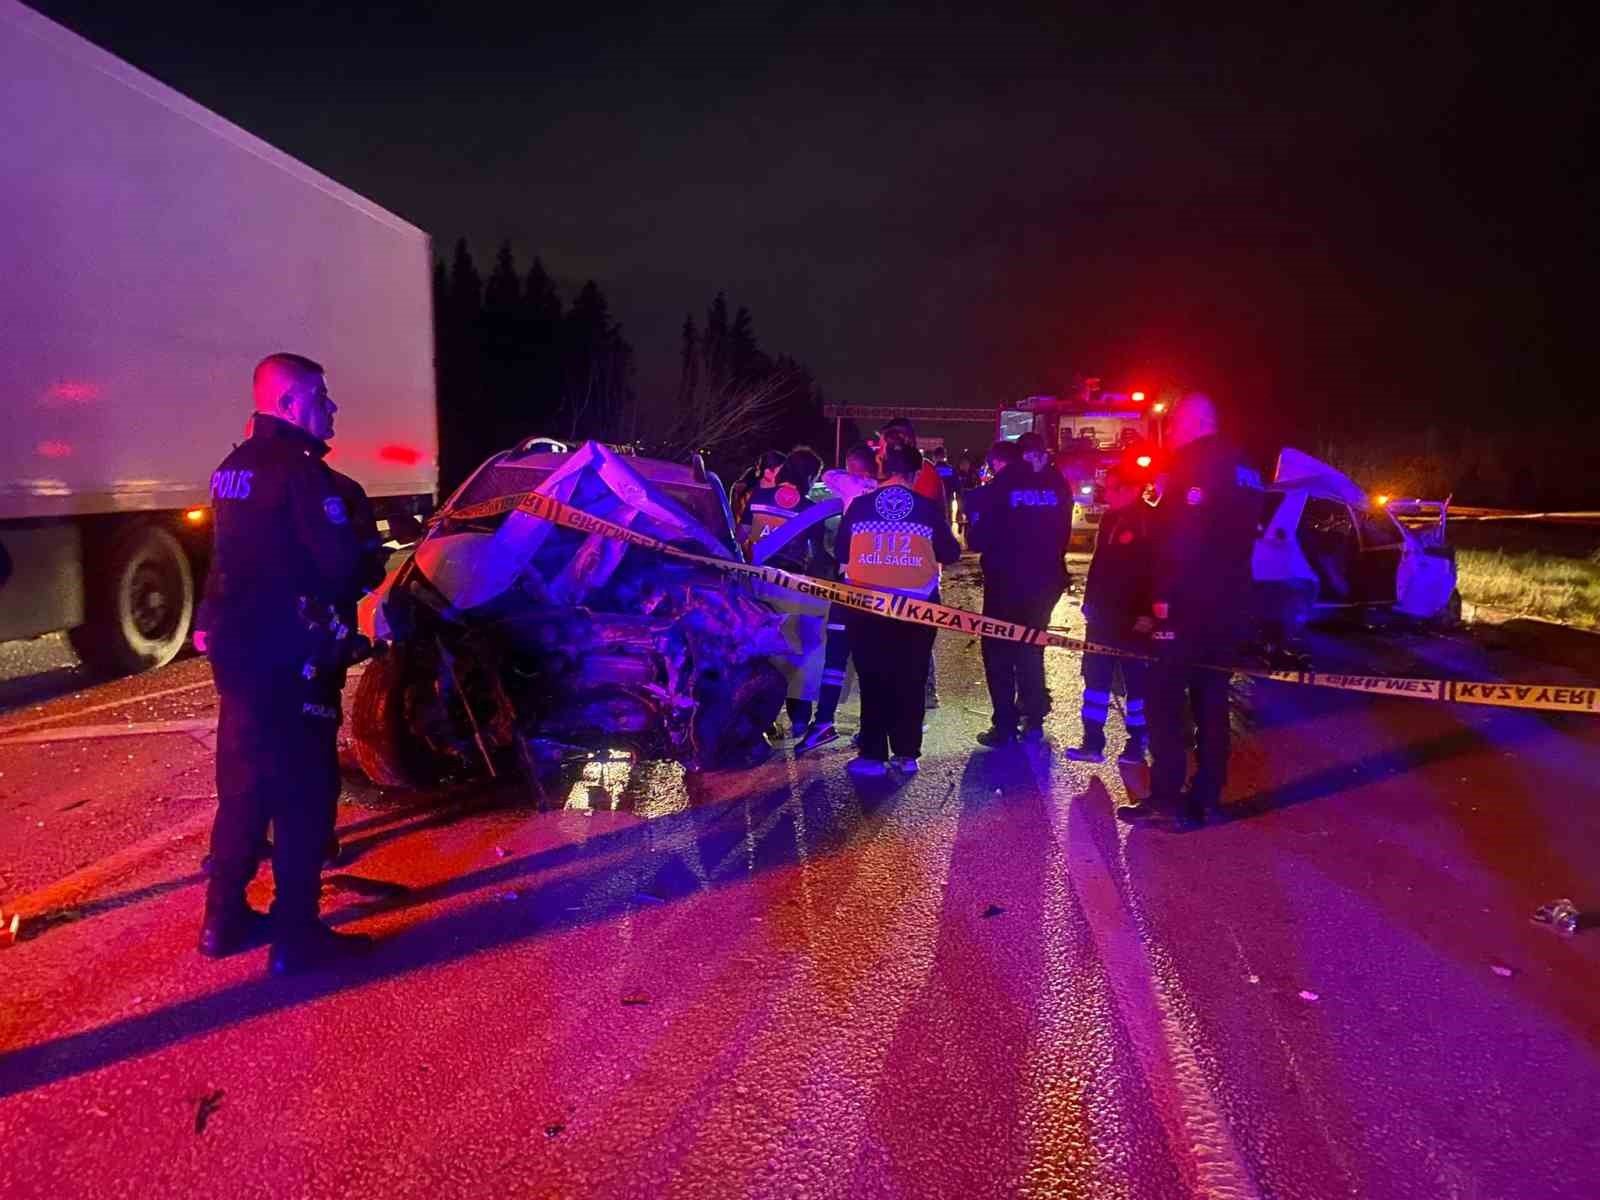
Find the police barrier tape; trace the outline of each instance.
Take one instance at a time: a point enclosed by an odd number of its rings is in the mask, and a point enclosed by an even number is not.
[[[579,510],[554,498],[527,491],[444,513],[448,521],[473,521],[519,511],[578,532],[620,540],[634,546],[866,612],[948,631],[1039,646],[1154,661],[1157,657],[1071,637],[1049,629],[998,620],[988,616],[895,593],[798,575],[771,566],[750,564],[693,552]],[[1275,671],[1237,666],[1216,668],[1271,681],[1441,702],[1571,713],[1600,713],[1600,688],[1545,684],[1520,684],[1302,671]]]

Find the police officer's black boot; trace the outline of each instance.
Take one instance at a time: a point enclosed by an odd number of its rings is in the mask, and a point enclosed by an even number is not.
[[[1098,764],[1104,761],[1105,741],[1104,724],[1086,717],[1083,722],[1083,738],[1079,745],[1066,749],[1065,756],[1068,760]]]
[[[209,900],[202,924],[197,947],[200,954],[210,958],[221,958],[266,944],[270,935],[269,917],[250,907],[241,900],[236,904],[212,904]]]
[[[1016,741],[1017,733],[1015,726],[1007,726],[1000,724],[994,724],[988,729],[978,734],[976,739],[979,744],[987,748],[997,749],[1011,745]]]
[[[274,939],[269,957],[269,969],[273,975],[285,975],[318,970],[338,965],[369,951],[375,942],[371,935],[339,933],[318,922],[311,924],[298,926],[291,931],[279,933]]]

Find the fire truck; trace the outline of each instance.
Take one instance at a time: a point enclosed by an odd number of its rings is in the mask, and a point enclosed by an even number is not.
[[[1150,469],[1162,438],[1162,421],[1167,404],[1141,391],[1120,392],[1104,389],[1099,378],[1084,379],[1069,396],[1032,395],[998,412],[998,437],[1012,441],[1029,431],[1041,435],[1057,466],[1072,486],[1075,498],[1073,518],[1074,542],[1092,541],[1105,506],[1104,485],[1108,469],[1121,458],[1131,455],[1139,466]]]

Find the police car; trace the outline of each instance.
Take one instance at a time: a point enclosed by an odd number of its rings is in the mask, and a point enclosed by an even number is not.
[[[1374,499],[1333,467],[1301,451],[1284,448],[1271,481],[1264,490],[1260,533],[1253,548],[1252,569],[1268,640],[1291,640],[1309,621],[1342,613],[1392,612],[1416,619],[1454,623],[1461,615],[1454,550],[1446,542],[1449,501]]]

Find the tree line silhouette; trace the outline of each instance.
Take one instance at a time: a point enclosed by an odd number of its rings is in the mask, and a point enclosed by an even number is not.
[[[765,448],[785,449],[823,437],[822,395],[809,369],[790,356],[767,354],[758,342],[750,309],[741,306],[731,316],[725,294],[717,293],[700,324],[690,314],[683,324],[678,387],[666,411],[646,411],[637,393],[634,349],[612,316],[600,284],[588,280],[567,303],[539,257],[524,274],[509,243],[502,243],[487,279],[480,274],[465,239],[460,239],[449,265],[437,260],[432,276],[442,492],[450,491],[487,457],[531,436],[635,444],[642,453],[677,458],[702,450],[727,480]]]

